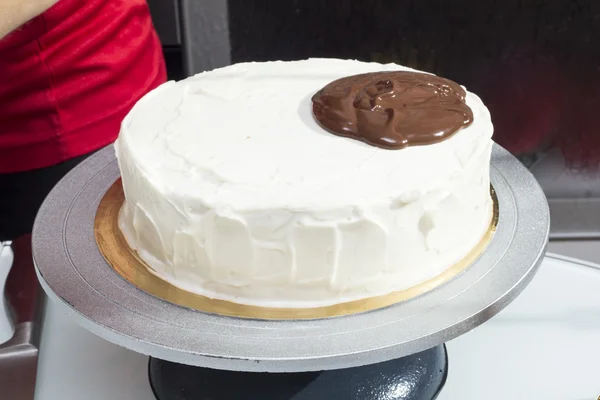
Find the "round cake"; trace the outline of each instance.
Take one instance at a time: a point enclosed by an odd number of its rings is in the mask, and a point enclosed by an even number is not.
[[[185,290],[231,302],[268,307],[318,307],[378,296],[412,287],[439,275],[467,255],[480,241],[489,228],[492,214],[489,173],[493,128],[487,108],[477,96],[451,81],[396,65],[332,59],[313,59],[289,62],[242,63],[196,75],[181,81],[166,83],[142,98],[125,118],[115,145],[125,197],[118,224],[128,244],[156,275]]]

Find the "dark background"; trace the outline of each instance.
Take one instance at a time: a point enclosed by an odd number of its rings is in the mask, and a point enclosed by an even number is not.
[[[333,1],[293,0],[266,1],[260,0],[229,0],[229,24],[232,62],[301,59],[311,57],[331,57],[383,62],[394,62],[442,75],[461,83],[481,97],[490,109],[495,127],[495,140],[516,154],[536,152],[552,146],[559,146],[571,164],[592,164],[600,162],[600,133],[596,121],[596,109],[600,104],[600,0],[507,0],[503,1],[485,0],[416,0],[412,1],[372,0]]]

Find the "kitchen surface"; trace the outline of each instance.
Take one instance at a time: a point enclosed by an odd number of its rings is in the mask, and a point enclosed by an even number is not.
[[[600,267],[591,263],[574,260],[551,254],[544,261],[534,280],[516,300],[492,320],[447,344],[450,362],[448,380],[439,398],[443,400],[460,399],[593,399],[600,394],[600,382],[597,378],[597,361],[600,357],[600,347],[596,345],[600,339],[600,299],[597,295],[597,289],[600,285]],[[46,305],[40,350],[36,394],[38,400],[121,399],[144,400],[153,398],[147,375],[148,358],[103,340],[77,325],[51,302]],[[550,251],[579,257],[590,261],[600,259],[600,243],[595,241],[550,242]],[[1,316],[0,340],[8,338],[12,334],[6,317]],[[0,277],[6,277],[9,255],[4,251]]]

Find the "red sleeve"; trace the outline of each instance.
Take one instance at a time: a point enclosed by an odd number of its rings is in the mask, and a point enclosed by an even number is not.
[[[60,0],[54,7],[0,41],[0,174],[46,167],[98,149],[113,142],[117,137],[122,119],[140,97],[166,80],[165,66],[160,43],[152,24],[147,3],[143,0]]]

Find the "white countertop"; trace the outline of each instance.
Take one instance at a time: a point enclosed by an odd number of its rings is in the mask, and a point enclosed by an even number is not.
[[[600,270],[546,257],[535,279],[519,298],[500,314],[482,326],[448,344],[450,365],[448,381],[439,399],[480,399],[493,400],[518,399],[571,400],[595,399],[600,393],[600,380],[598,376],[600,353]],[[103,341],[67,320],[52,304],[48,306],[40,355],[37,400],[120,399],[142,400],[153,399],[147,380],[147,358]]]
[[[439,400],[471,399],[501,400],[536,399],[553,400],[595,400],[600,394],[599,362],[600,356],[600,270],[573,262],[547,257],[534,280],[510,306],[484,325],[448,343],[449,359],[449,378]],[[147,357],[132,352],[98,338],[72,322],[53,304],[48,303],[41,345],[36,393],[36,400],[99,400],[112,399],[145,400],[153,399],[147,378]]]
[[[464,399],[511,400],[527,399],[562,400],[596,400],[600,392],[600,269],[587,267],[547,257],[534,280],[516,300],[497,316],[474,330],[448,343],[449,359],[449,372],[448,381],[438,400]]]
[[[112,344],[90,333],[71,321],[53,304],[49,303],[47,307],[38,365],[38,375],[36,387],[36,400],[146,400],[153,400],[154,398],[148,382],[147,373],[148,358]]]

